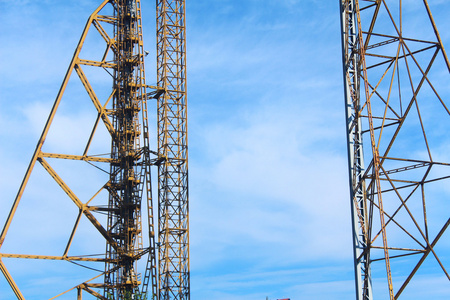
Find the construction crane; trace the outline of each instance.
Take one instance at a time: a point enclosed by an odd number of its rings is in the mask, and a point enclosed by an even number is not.
[[[72,262],[99,262],[105,264],[104,272],[54,297],[58,297],[72,291],[76,291],[79,300],[85,292],[99,299],[190,299],[189,254],[188,158],[187,145],[186,59],[185,36],[185,0],[156,0],[157,22],[157,86],[148,86],[145,81],[144,58],[149,52],[144,51],[141,0],[104,0],[91,15],[88,20],[25,175],[0,236],[0,264],[1,270],[18,299],[26,299],[1,258],[18,258],[67,261]],[[29,180],[38,162],[78,208],[78,215],[65,248],[59,256],[2,253],[1,249]],[[97,117],[82,153],[65,154],[44,152],[43,147],[74,70],[93,105]],[[52,160],[68,160],[91,165],[109,174],[107,180],[92,197],[84,200],[74,192],[52,165]],[[105,255],[81,256],[68,255],[82,217],[86,218],[107,242]],[[90,81],[85,68],[104,69],[112,78],[112,91],[104,99],[97,95],[103,94]],[[96,31],[105,45],[100,59],[82,58],[82,50],[90,30]],[[110,138],[110,154],[92,154],[91,149],[100,127],[106,130]],[[148,111],[147,101],[157,101],[157,133],[149,132]],[[152,200],[151,167],[158,167],[158,202]],[[144,275],[139,272],[137,263],[142,257],[147,257]],[[150,148],[150,134],[155,136],[158,142],[156,151]],[[95,213],[103,213],[107,215],[105,224]],[[143,230],[142,217],[147,217],[148,228]],[[96,279],[102,277],[104,283],[93,283]],[[154,209],[158,210],[158,217],[154,218]],[[159,222],[155,234],[155,218]],[[143,207],[147,208],[146,215],[142,215]],[[144,239],[145,230],[149,235]],[[93,205],[94,201],[102,204]]]
[[[448,100],[439,93],[448,88],[450,65],[429,6],[426,0],[415,2],[422,5],[421,9],[411,10],[412,3],[405,4],[401,1],[373,0],[339,0],[340,6],[348,154],[356,292],[357,300],[378,299],[382,296],[391,299],[398,299],[407,292],[408,286],[423,266],[440,270],[449,281],[448,266],[444,265],[436,245],[450,224],[448,213],[439,215],[439,208],[433,207],[436,203],[436,188],[448,186],[450,164],[438,154],[449,141],[448,131],[449,117]],[[381,277],[386,288],[373,286]],[[413,24],[420,24],[421,30],[412,30]],[[446,80],[441,90],[436,82]]]

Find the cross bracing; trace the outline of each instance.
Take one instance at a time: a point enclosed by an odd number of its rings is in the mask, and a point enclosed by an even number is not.
[[[0,248],[3,244],[29,180],[41,176],[42,172],[36,175],[35,165],[37,161],[79,212],[75,214],[74,224],[68,233],[68,242],[61,250],[62,255],[18,254],[0,252],[0,267],[11,288],[18,299],[24,299],[24,295],[1,259],[22,259],[66,261],[101,273],[57,295],[51,299],[75,292],[78,299],[89,296],[99,299],[160,299],[187,299],[189,293],[187,175],[187,131],[184,30],[170,33],[160,27],[166,24],[176,26],[169,21],[158,18],[158,39],[167,41],[166,35],[174,34],[158,53],[158,57],[164,56],[168,63],[158,70],[166,75],[159,81],[160,87],[147,86],[145,82],[144,57],[149,51],[144,51],[141,4],[140,0],[104,0],[89,18],[55,102],[0,238]],[[93,125],[84,136],[86,141],[77,141],[77,149],[65,154],[47,150],[52,146],[44,145],[49,132],[55,127],[53,123],[58,110],[69,100],[81,98],[78,94],[73,95],[74,83],[78,85],[78,91],[83,90],[90,103],[89,109],[94,113]],[[86,219],[107,245],[104,254],[70,255],[80,236]],[[164,117],[166,127],[158,120],[157,133],[150,133],[147,100],[160,102],[156,115]],[[169,17],[172,6],[176,8],[176,23],[184,25],[184,2],[181,11],[179,3],[174,6],[172,1],[157,1],[157,7],[164,7],[162,15]],[[162,171],[158,174],[161,184],[158,192],[160,204],[153,202],[151,183],[151,166],[157,166]],[[96,172],[102,173],[103,182],[90,195],[90,186],[99,183],[95,174],[91,179],[92,171],[75,174],[79,169],[86,168],[86,164]],[[158,227],[158,232],[154,227],[154,205],[162,215],[158,219],[168,216],[166,224]],[[81,191],[73,188],[73,183],[65,178],[78,176],[88,182]],[[157,151],[150,150],[150,136],[158,138],[165,136]],[[103,85],[97,82],[100,73],[112,82],[107,93]],[[60,166],[62,161],[82,164],[84,167],[74,167],[61,171]],[[84,52],[83,44],[91,42],[97,38],[96,46]],[[142,273],[138,261],[142,258],[147,259]],[[69,104],[78,109],[82,102]],[[110,139],[109,147],[105,147],[105,139]],[[175,280],[182,288],[173,288]],[[181,281],[173,274],[183,274]],[[158,235],[165,235],[159,238],[158,248],[156,242]],[[104,270],[94,264],[104,264]],[[179,215],[185,216],[180,221],[176,220]],[[157,260],[158,254],[166,259]],[[73,79],[73,70],[78,76]],[[170,266],[164,263],[170,259]],[[167,100],[157,100],[163,97]],[[71,135],[70,129],[66,134]]]
[[[436,190],[448,184],[450,164],[440,154],[448,138],[436,121],[441,124],[449,124],[448,96],[442,88],[442,81],[448,81],[449,62],[426,0],[421,3],[423,32],[415,32],[410,29],[420,16],[408,14],[408,6],[400,1],[340,1],[341,9],[344,72],[351,200],[352,206],[355,276],[357,299],[375,299],[374,278],[385,278],[387,294],[390,299],[396,299],[400,297],[423,265],[438,269],[450,280],[448,269],[440,258],[442,254],[435,247],[446,230],[450,222],[447,216],[436,214]],[[444,72],[443,78],[435,77],[440,72]]]

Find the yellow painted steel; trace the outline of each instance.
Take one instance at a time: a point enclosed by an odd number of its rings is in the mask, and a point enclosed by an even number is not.
[[[80,64],[75,64],[74,68],[80,79],[82,83],[89,95],[94,105],[105,124],[106,127],[112,136],[114,137],[116,133],[114,127],[109,118],[106,114],[106,110],[105,109],[100,103],[94,91],[82,69],[79,65]]]
[[[24,300],[25,299],[22,294],[17,285],[6,268],[2,260],[2,256],[0,256],[0,269],[7,281],[11,287],[16,297],[20,300]]]
[[[38,160],[44,168],[52,177],[56,182],[83,213],[94,226],[113,247],[117,249],[119,247],[108,231],[103,227],[100,223],[90,212],[74,193],[47,162],[42,158],[38,158]]]
[[[51,111],[35,150],[27,170],[12,207],[4,227],[0,236],[0,250],[3,243],[13,218],[21,199],[23,193],[36,162],[41,153],[41,150],[59,105],[71,75],[72,71],[74,68],[88,32],[93,21],[100,10],[109,3],[109,0],[105,0],[94,12],[89,18],[84,29],[67,72],[66,74]]]
[[[110,261],[104,258],[85,257],[69,256],[55,256],[37,255],[17,254],[13,254],[1,253],[0,257],[9,258],[17,258],[30,259],[51,260],[77,261],[96,262],[101,262]]]
[[[88,283],[104,275],[107,272],[104,272],[100,274],[80,284],[61,293],[49,299],[50,300],[56,299],[57,298],[75,289],[77,289],[77,292],[78,300],[81,296],[83,286],[93,286],[93,284]],[[104,287],[104,284],[95,284],[95,285],[100,287]],[[115,270],[110,270],[113,271]]]
[[[34,153],[0,236],[0,248],[2,246],[22,196],[37,161],[72,201],[78,210],[78,215],[62,256],[56,256],[25,254],[0,254],[0,264],[2,272],[17,297],[23,299],[21,292],[9,273],[1,259],[30,259],[93,262],[105,263],[105,272],[55,297],[58,297],[77,288],[77,298],[81,299],[82,290],[100,299],[106,299],[106,295],[114,295],[115,299],[125,299],[129,293],[140,293],[138,289],[152,298],[157,298],[155,231],[153,227],[153,205],[151,191],[150,164],[159,160],[159,155],[150,149],[147,110],[147,98],[157,98],[165,92],[162,88],[145,85],[144,57],[140,0],[113,1],[105,0],[89,17]],[[43,152],[42,148],[69,81],[73,70],[75,70],[97,113],[97,117],[82,155]],[[54,160],[72,160],[91,164],[96,163],[108,164],[110,171],[110,179],[85,204],[81,200],[55,170],[51,165]],[[103,237],[107,245],[107,252],[104,257],[74,256],[68,255],[82,217],[86,217]],[[102,68],[113,74],[114,81],[112,91],[104,103],[101,102],[83,70],[83,66]],[[81,59],[79,56],[88,33],[92,26],[97,30],[106,46],[101,60]],[[111,153],[106,157],[102,155],[92,155],[88,153],[98,127],[102,122],[112,139]],[[149,245],[145,248],[143,243],[140,204],[142,196],[146,198],[149,230]],[[136,262],[145,255],[149,255],[144,283],[135,271]],[[109,206],[88,205],[92,200],[98,197],[103,189],[109,193]],[[106,212],[108,216],[107,229],[91,212]],[[114,16],[99,15],[107,5],[111,5]],[[101,276],[104,276],[104,283],[87,283]],[[105,61],[111,52],[114,56],[114,61]],[[143,133],[144,146],[140,145],[140,137]],[[157,155],[158,159],[150,159],[150,154]],[[112,26],[112,30],[107,31],[105,25]],[[149,292],[147,286],[152,285]],[[102,292],[94,291],[101,288]]]
[[[99,62],[100,61],[96,61],[81,59],[79,59],[78,64],[81,65],[93,66],[98,67],[114,69],[118,66],[114,63],[107,62],[103,61]]]
[[[35,150],[25,175],[4,226],[0,235],[0,252],[5,239],[19,204],[24,191],[37,160],[42,156],[41,150],[59,105],[76,62],[90,27],[90,26],[98,13],[109,1],[105,0],[93,13],[88,20],[82,34],[69,67],[66,74],[51,111]],[[18,299],[24,299],[22,294],[4,265],[1,261],[0,263],[1,269],[8,282]]]
[[[90,156],[70,155],[66,154],[46,153],[41,153],[41,157],[62,159],[73,160],[85,161],[94,162],[115,163],[117,162],[117,160],[110,158],[98,157],[94,156]]]
[[[187,117],[186,62],[186,41],[185,0],[157,0],[157,75],[158,84],[165,92],[158,99],[158,157],[162,159],[158,160],[158,198],[159,208],[158,219],[159,263],[159,299],[169,299],[186,300],[190,298],[189,226],[188,162]]]
[[[157,86],[146,85],[145,80],[141,8],[139,0],[105,0],[89,17],[55,101],[0,237],[0,250],[37,161],[74,204],[79,212],[61,256],[26,254],[0,254],[0,263],[3,273],[17,297],[23,299],[19,289],[6,269],[1,258],[97,262],[105,263],[105,272],[51,299],[76,289],[78,299],[82,299],[82,291],[101,299],[112,296],[116,299],[125,299],[131,294],[143,294],[152,299],[190,299],[189,232],[187,125],[185,21],[185,1],[157,1]],[[51,153],[41,151],[74,69],[98,116],[81,155],[72,153]],[[109,180],[86,202],[82,201],[51,165],[55,160],[68,160],[89,164],[102,170],[95,164],[107,164],[109,168]],[[69,252],[81,221],[85,216],[106,241],[105,257],[70,256]],[[100,99],[84,70],[92,67],[105,69],[113,78],[112,92],[107,99]],[[88,33],[93,26],[106,45],[100,60],[79,57]],[[147,99],[157,99],[158,133],[158,151],[150,150]],[[91,155],[89,151],[99,126],[104,126],[111,138],[111,152],[107,155]],[[155,231],[150,165],[158,165],[158,206],[159,226]],[[148,245],[144,246],[141,216],[141,200],[147,200]],[[90,205],[91,201],[100,197],[102,191],[107,191],[109,196],[107,205]],[[147,254],[147,263],[143,278],[137,271],[137,262]],[[92,212],[103,212],[107,214],[106,228]],[[110,4],[112,8],[113,15],[102,14],[104,8]],[[91,283],[90,281],[102,275],[105,283]],[[157,261],[156,238],[159,238],[159,258]],[[103,289],[103,294],[93,289]],[[113,61],[106,61],[113,54]]]

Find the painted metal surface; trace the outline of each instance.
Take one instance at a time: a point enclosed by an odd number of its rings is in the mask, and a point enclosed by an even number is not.
[[[111,157],[116,163],[110,163],[110,179],[107,186],[109,192],[108,217],[108,232],[114,241],[107,240],[107,248],[106,257],[110,262],[106,262],[104,286],[104,296],[115,299],[124,299],[140,293],[141,275],[137,269],[137,262],[140,257],[140,252],[144,251],[141,215],[142,199],[143,195],[151,195],[151,187],[147,184],[148,194],[143,193],[146,187],[145,182],[150,171],[148,165],[150,161],[149,157],[148,129],[144,128],[144,146],[140,145],[142,126],[147,127],[146,92],[140,0],[119,0],[112,3],[114,10],[114,63],[117,67],[113,69],[114,90],[111,113],[112,121],[105,121],[112,137]],[[150,253],[154,256],[154,237],[150,235]],[[151,215],[148,223],[153,227],[153,220]],[[101,115],[101,108],[97,103],[96,107]],[[152,298],[155,290],[152,290]]]
[[[97,262],[105,265],[104,272],[52,298],[56,298],[75,290],[78,299],[82,299],[82,293],[85,292],[100,299],[128,299],[132,296],[136,299],[145,295],[149,299],[158,299],[156,249],[150,166],[160,163],[163,159],[157,152],[150,150],[147,100],[152,98],[156,99],[165,93],[163,89],[146,85],[145,80],[141,9],[140,0],[105,0],[93,13],[88,20],[31,161],[0,237],[0,266],[3,274],[18,299],[24,299],[22,293],[1,259],[32,259],[87,262]],[[67,243],[60,256],[1,253],[1,249],[22,196],[35,166],[38,162],[70,200],[75,204],[78,214]],[[98,115],[82,153],[65,154],[42,152],[43,146],[70,79],[73,71],[78,75],[78,79],[92,103],[92,108]],[[83,164],[87,163],[109,174],[109,180],[87,201],[83,201],[62,178],[52,165],[55,160],[68,160]],[[69,253],[80,223],[84,217],[93,225],[91,229],[99,232],[106,242],[106,251],[104,255],[84,256],[74,256]],[[89,80],[84,68],[96,68],[105,70],[113,78],[112,91],[107,97],[100,97],[97,89]],[[80,54],[90,30],[95,31],[105,45],[99,60],[81,58]],[[111,154],[91,154],[90,149],[98,130],[102,125],[111,138]],[[144,242],[141,211],[144,203],[147,205],[148,236]],[[137,269],[137,261],[147,256],[147,263],[143,280]],[[106,225],[94,213],[107,214]],[[102,198],[104,205],[92,205],[92,201]],[[104,278],[102,283],[92,282]],[[150,156],[155,154],[156,158],[151,160]],[[100,163],[107,167],[98,167]],[[105,194],[110,195],[103,199]]]
[[[165,92],[158,100],[158,154],[164,158],[158,165],[158,195],[159,211],[158,215],[159,269],[159,299],[172,299],[183,300],[190,299],[189,246],[189,218],[187,121],[186,76],[186,55],[185,0],[157,0],[157,76],[158,86],[162,87]]]
[[[362,140],[362,125],[359,116],[359,112],[361,107],[359,93],[360,83],[360,79],[358,67],[359,62],[357,54],[358,40],[355,2],[351,1],[346,1],[341,3],[341,19],[344,74],[343,73],[344,83],[345,107],[346,122],[349,171],[350,194],[352,201],[351,205],[353,253],[354,257],[355,275],[355,283],[358,300],[365,299],[372,299],[372,294],[369,252],[362,253],[367,246],[366,233],[367,227],[359,224],[367,224],[364,219],[366,216],[366,202],[364,198],[365,183],[363,179],[364,169],[363,141]]]
[[[380,273],[387,284],[387,294],[390,299],[399,299],[416,273],[425,261],[433,260],[439,270],[450,280],[447,267],[439,260],[442,254],[435,250],[436,245],[448,227],[450,220],[447,215],[431,214],[427,208],[436,195],[430,192],[431,187],[447,184],[450,177],[450,163],[434,158],[450,139],[448,134],[442,133],[433,121],[433,115],[442,117],[443,124],[449,120],[448,99],[442,98],[432,80],[434,70],[450,70],[448,60],[427,2],[423,1],[424,26],[430,26],[426,37],[416,37],[414,32],[406,29],[411,24],[402,1],[369,0],[340,0],[345,100],[353,239],[356,291],[357,299],[374,299],[373,274],[380,278]],[[437,131],[440,138],[434,138]]]

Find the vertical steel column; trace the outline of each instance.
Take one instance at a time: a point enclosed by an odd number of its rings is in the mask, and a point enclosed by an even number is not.
[[[343,55],[343,70],[345,105],[345,110],[347,129],[347,142],[350,192],[353,241],[353,247],[355,274],[355,282],[358,300],[367,299],[372,299],[372,292],[370,268],[370,251],[366,251],[368,238],[367,224],[366,220],[367,216],[365,193],[365,183],[363,179],[364,169],[363,146],[361,121],[359,117],[361,107],[360,102],[360,60],[358,46],[358,40],[356,14],[355,5],[354,1],[344,1],[340,0],[341,20],[341,31]]]
[[[114,71],[114,90],[112,115],[115,134],[112,139],[111,158],[118,162],[111,164],[110,179],[108,184],[109,196],[108,230],[120,248],[116,249],[108,242],[106,258],[117,261],[113,263],[106,263],[105,288],[105,297],[112,296],[116,299],[127,299],[133,295],[138,294],[141,281],[140,275],[136,271],[136,263],[139,258],[139,252],[143,250],[141,215],[141,203],[146,175],[149,170],[145,164],[150,161],[145,157],[149,155],[148,149],[143,149],[140,144],[141,125],[139,115],[146,101],[141,20],[139,0],[118,0],[113,3],[117,25],[114,27],[116,42],[116,50],[114,54],[114,60],[118,67]],[[145,137],[145,146],[148,147],[148,137]],[[148,133],[148,129],[144,127],[144,133]],[[143,118],[146,122],[146,109]]]
[[[157,0],[157,76],[158,86],[164,89],[165,93],[158,100],[158,153],[165,159],[158,167],[159,231],[159,299],[190,299],[189,256],[189,228],[188,173],[187,120],[186,85],[186,56],[185,33],[185,0]]]

